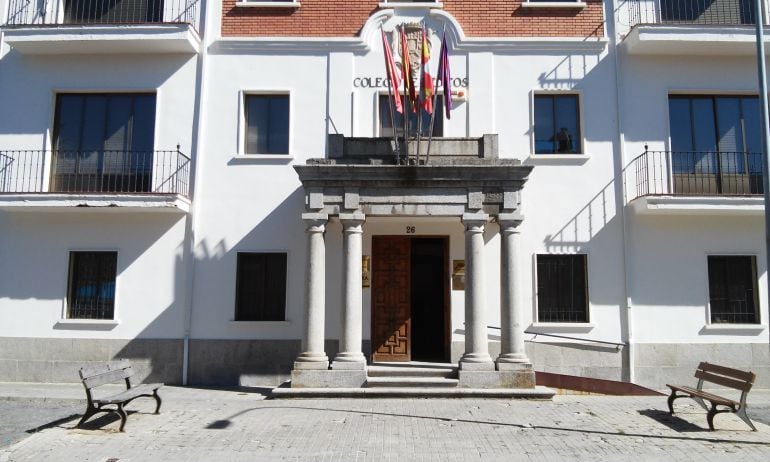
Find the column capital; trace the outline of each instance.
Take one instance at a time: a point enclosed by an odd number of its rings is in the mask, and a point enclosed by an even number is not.
[[[501,213],[497,215],[497,220],[501,230],[508,230],[518,232],[518,228],[522,223],[524,219],[524,215],[517,212],[511,213]]]
[[[483,232],[484,226],[488,223],[489,219],[489,215],[485,213],[464,213],[461,217],[461,221],[466,227],[466,231],[479,232]]]
[[[328,221],[328,214],[322,213],[303,213],[302,218],[306,225],[308,232],[325,232],[325,225]]]
[[[338,216],[340,221],[343,225],[349,223],[352,225],[358,224],[362,224],[365,220],[366,216],[363,212],[359,211],[355,211],[348,213],[339,213]]]

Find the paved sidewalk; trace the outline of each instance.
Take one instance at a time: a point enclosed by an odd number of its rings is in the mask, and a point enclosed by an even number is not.
[[[717,460],[766,461],[770,459],[770,426],[754,419],[759,431],[753,432],[732,414],[721,414],[716,418],[717,432],[708,432],[704,411],[689,400],[679,400],[678,414],[671,418],[665,411],[665,397],[557,396],[552,402],[493,399],[346,399],[268,400],[253,391],[212,390],[164,386],[161,393],[165,401],[160,415],[152,415],[153,399],[132,403],[125,434],[117,432],[118,420],[111,415],[98,418],[85,429],[74,429],[76,418],[42,430],[13,445],[0,450],[0,461],[172,461],[337,460]],[[80,385],[34,385],[0,384],[0,399],[20,401],[47,396],[50,400],[82,398]],[[750,394],[750,402],[758,409],[770,409],[770,393],[757,390]]]

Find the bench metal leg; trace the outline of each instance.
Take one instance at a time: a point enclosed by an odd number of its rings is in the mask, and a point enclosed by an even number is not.
[[[123,410],[123,405],[124,404],[121,403],[117,404],[117,408],[116,412],[120,415],[121,421],[119,431],[123,433],[125,425],[127,419],[127,415],[124,409]]]
[[[667,401],[670,414],[672,415],[674,414],[674,410],[673,405],[675,400],[679,398],[684,398],[691,397],[690,395],[684,394],[678,395],[676,394],[676,390],[672,390],[671,394],[668,399]]]
[[[707,421],[709,426],[709,430],[714,431],[715,429],[713,423],[714,417],[719,413],[731,412],[735,412],[732,408],[718,410],[717,405],[712,402],[711,407],[708,411],[707,416]]]
[[[752,430],[753,431],[757,431],[756,427],[753,424],[749,418],[747,414],[746,409],[747,408],[743,407],[737,411],[736,412],[737,416],[747,424]]]
[[[76,426],[76,428],[80,428],[87,420],[98,412],[98,411],[95,407],[89,406],[80,420]]]
[[[153,392],[153,397],[154,397],[156,401],[156,405],[155,414],[159,414],[160,406],[161,408],[162,401],[159,395],[158,396],[158,391],[156,388]]]

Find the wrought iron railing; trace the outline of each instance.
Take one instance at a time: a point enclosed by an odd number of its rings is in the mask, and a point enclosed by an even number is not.
[[[137,24],[160,23],[188,23],[198,30],[200,15],[200,3],[204,0],[9,0],[8,14],[6,24],[10,26],[88,25],[93,24]]]
[[[179,151],[115,151],[111,150],[91,151],[37,150],[16,150],[12,151],[0,151],[0,193],[104,193],[127,194],[177,194],[189,197],[189,188],[191,161],[189,157]]]
[[[627,192],[629,201],[642,196],[655,195],[708,196],[719,195],[724,196],[759,195],[763,194],[763,157],[761,153],[705,151],[701,152],[663,151],[645,151],[628,165],[624,172]]]
[[[758,16],[755,4],[757,0],[628,0],[625,4],[628,14],[628,26],[642,24],[689,25],[748,25],[755,24]]]

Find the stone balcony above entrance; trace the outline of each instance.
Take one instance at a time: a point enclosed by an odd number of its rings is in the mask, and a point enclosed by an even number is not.
[[[421,141],[421,156],[418,164],[416,157],[417,140],[409,141],[409,165],[405,165],[403,155],[397,157],[393,140],[388,138],[348,138],[338,135],[331,135],[329,157],[324,159],[310,159],[307,164],[295,166],[306,193],[307,210],[334,215],[349,210],[359,210],[368,216],[459,216],[470,211],[482,211],[488,214],[509,213],[520,209],[520,192],[533,167],[521,165],[519,160],[498,158],[497,135],[485,135],[480,138],[440,138],[432,140],[430,159],[426,155],[428,141]],[[401,141],[401,152],[405,151]]]
[[[451,164],[470,164],[488,163],[494,159],[498,159],[498,134],[488,134],[478,138],[456,138],[442,137],[431,140],[423,139],[419,142],[419,154],[417,140],[409,140],[408,151],[411,163],[416,164],[444,165]],[[404,155],[407,151],[403,139],[399,139],[398,150],[393,139],[384,137],[374,138],[352,137],[346,137],[342,135],[329,135],[329,159],[313,160],[314,163],[373,164],[396,164],[399,159],[404,160]],[[427,156],[430,144],[430,157]]]

